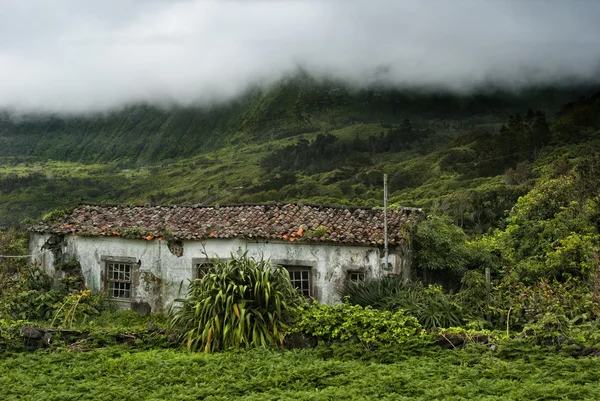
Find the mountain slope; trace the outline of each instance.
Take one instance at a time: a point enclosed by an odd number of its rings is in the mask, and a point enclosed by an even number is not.
[[[163,109],[148,105],[135,105],[123,110],[102,115],[76,116],[22,116],[18,118],[5,115],[0,121],[0,156],[32,156],[45,159],[93,163],[119,160],[130,165],[152,165],[159,161],[191,156],[220,148],[233,143],[262,142],[306,133],[339,129],[355,123],[373,123],[396,124],[407,118],[418,124],[449,132],[460,132],[479,127],[493,126],[505,120],[511,112],[524,112],[530,107],[543,110],[550,115],[575,96],[587,92],[585,88],[554,89],[550,88],[533,89],[519,94],[493,92],[459,96],[449,94],[408,92],[384,89],[353,90],[334,82],[318,82],[306,76],[300,76],[280,82],[265,90],[253,89],[237,100],[208,108],[194,107],[174,107]]]
[[[36,219],[53,209],[69,207],[81,202],[181,203],[300,202],[380,206],[382,197],[382,175],[389,174],[390,202],[446,213],[467,230],[480,233],[501,224],[505,212],[542,176],[562,162],[575,163],[582,153],[595,147],[600,136],[597,121],[600,109],[596,97],[586,97],[561,107],[594,88],[532,90],[521,95],[500,93],[463,97],[378,90],[351,91],[336,84],[297,78],[263,91],[256,90],[233,103],[208,110],[193,108],[164,110],[142,105],[104,116],[71,118],[43,117],[3,120],[0,127],[0,228],[29,218]],[[546,113],[526,113],[529,107]],[[557,120],[547,122],[559,112]]]

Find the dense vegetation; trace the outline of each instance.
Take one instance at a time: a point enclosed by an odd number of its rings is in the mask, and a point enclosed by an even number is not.
[[[318,203],[370,206],[382,204],[382,173],[390,175],[391,202],[448,214],[465,229],[482,232],[497,225],[512,206],[561,154],[567,164],[578,158],[580,151],[597,138],[597,101],[593,97],[570,104],[556,120],[556,114],[568,101],[593,92],[594,88],[534,89],[518,94],[487,92],[465,96],[374,89],[354,91],[334,82],[316,82],[306,77],[296,77],[264,90],[252,91],[232,105],[215,106],[211,109],[164,110],[145,105],[99,116],[37,116],[3,117],[0,125],[0,227],[16,224],[27,218],[38,219],[48,212],[84,202],[143,203],[219,203],[300,201]]]
[[[462,399],[495,400],[596,400],[600,390],[600,358],[577,359],[533,353],[507,357],[508,350],[493,354],[476,348],[463,351],[441,351],[432,355],[408,357],[386,364],[332,357],[318,351],[278,352],[261,350],[212,354],[194,354],[165,350],[132,352],[120,347],[86,353],[16,354],[0,359],[0,398],[7,401],[26,399],[61,400],[178,400],[329,400],[333,399],[356,400],[376,399],[387,400],[455,400]]]
[[[282,267],[273,268],[269,262],[264,260],[256,260],[245,255],[226,261],[217,261],[208,269],[200,280],[193,280],[189,285],[187,297],[177,300],[180,308],[173,313],[172,326],[180,330],[189,350],[200,350],[211,352],[232,348],[243,348],[263,346],[283,346],[285,335],[288,331],[295,309],[300,305],[302,298],[292,286],[288,272]]]
[[[0,227],[81,202],[216,203],[294,201],[375,206],[382,202],[382,175],[388,173],[391,203],[426,208],[429,217],[414,232],[415,279],[411,284],[392,277],[347,284],[340,292],[346,303],[336,306],[304,303],[292,290],[286,274],[266,268],[267,262],[242,258],[216,264],[202,279],[192,281],[181,308],[168,320],[114,312],[101,295],[86,290],[77,260],[56,267],[66,274],[56,283],[20,258],[0,258],[0,351],[8,354],[0,363],[0,395],[6,398],[78,399],[83,393],[91,399],[199,398],[294,399],[446,398],[529,399],[597,399],[600,366],[596,356],[600,349],[600,94],[565,104],[577,90],[536,90],[518,95],[496,93],[463,96],[400,93],[386,90],[352,91],[331,82],[318,83],[302,76],[263,91],[255,90],[233,104],[208,110],[162,110],[144,105],[102,116],[3,118],[0,124]],[[15,229],[0,234],[0,255],[25,256],[27,237]],[[311,349],[277,352],[265,349],[234,353],[230,348],[279,347]],[[156,348],[178,347],[217,354],[203,356]],[[94,350],[87,355],[64,351]],[[35,354],[13,353],[38,348]]]

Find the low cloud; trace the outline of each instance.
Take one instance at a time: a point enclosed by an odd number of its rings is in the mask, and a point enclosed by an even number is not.
[[[110,110],[138,102],[169,104],[206,104],[233,98],[254,84],[268,85],[300,69],[318,77],[332,77],[359,86],[382,83],[400,87],[441,88],[463,92],[485,85],[492,85],[515,89],[530,85],[600,82],[600,1],[532,1],[461,0],[448,2],[415,0],[246,1],[105,0],[96,2],[76,0],[26,0],[20,1],[0,0],[0,108],[24,112],[36,111],[74,113]]]

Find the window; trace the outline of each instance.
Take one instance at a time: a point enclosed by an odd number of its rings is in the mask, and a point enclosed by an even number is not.
[[[365,273],[362,271],[349,271],[347,277],[348,280],[356,283],[365,281]]]
[[[131,299],[132,269],[133,271],[133,264],[129,263],[113,262],[106,262],[106,286],[108,295],[113,298],[124,299]]]
[[[202,262],[200,263],[195,263],[194,266],[194,278],[197,279],[201,279],[205,276],[209,269],[213,268],[213,264],[209,262]]]
[[[292,284],[301,294],[309,298],[312,294],[311,271],[310,267],[302,266],[283,266],[288,270]]]

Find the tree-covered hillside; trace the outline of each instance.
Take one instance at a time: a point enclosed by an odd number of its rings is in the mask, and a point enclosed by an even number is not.
[[[337,82],[318,82],[306,76],[296,76],[265,89],[255,88],[233,102],[209,107],[179,107],[161,108],[149,105],[134,105],[123,110],[94,115],[61,116],[57,115],[26,115],[16,116],[5,113],[0,120],[0,156],[32,156],[44,159],[89,163],[119,160],[130,165],[153,165],[162,160],[188,157],[236,143],[257,143],[295,136],[302,133],[331,131],[356,124],[398,124],[408,117],[416,126],[431,128],[443,133],[463,132],[476,128],[495,128],[512,113],[526,111],[529,107],[542,110],[549,114],[556,112],[561,105],[590,90],[583,88],[553,89],[544,88],[532,89],[518,94],[490,91],[461,96],[443,93],[392,90],[388,89],[353,90]]]
[[[85,202],[177,203],[302,202],[372,206],[381,205],[383,173],[388,175],[392,203],[426,208],[429,212],[446,214],[469,232],[484,232],[501,224],[507,210],[542,177],[557,169],[571,169],[585,153],[592,151],[598,138],[598,97],[589,96],[595,88],[535,89],[520,93],[483,92],[466,96],[401,91],[385,89],[353,90],[334,82],[318,82],[303,75],[262,90],[254,89],[235,102],[210,108],[179,108],[163,109],[147,105],[132,106],[124,110],[98,116],[4,116],[0,124],[0,227],[15,224],[27,218],[37,219],[47,212]]]

